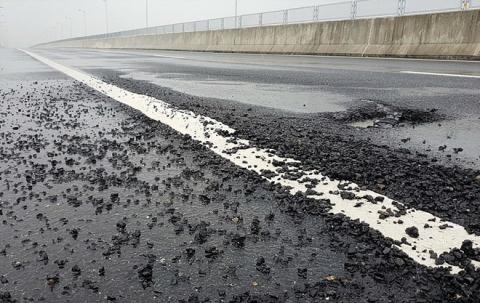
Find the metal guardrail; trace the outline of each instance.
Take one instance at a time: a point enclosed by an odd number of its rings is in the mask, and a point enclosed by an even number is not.
[[[376,17],[400,16],[449,11],[456,11],[480,8],[480,0],[360,0],[352,0],[320,5],[266,12],[229,17],[181,23],[146,28],[82,37],[67,39],[60,41],[70,41],[88,38],[92,39],[99,38],[123,37],[145,35],[178,33],[219,30],[265,26],[304,23],[337,20],[347,20]]]

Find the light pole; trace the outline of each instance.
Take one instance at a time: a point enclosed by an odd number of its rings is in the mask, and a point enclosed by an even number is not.
[[[149,26],[149,14],[148,9],[149,11],[149,5],[148,0],[145,0],[145,4],[146,12],[145,10],[146,16],[146,28],[150,27]]]
[[[82,9],[79,9],[77,10],[83,14],[84,28],[84,36],[87,36],[87,24],[86,11]]]
[[[72,18],[70,17],[65,17],[66,20],[69,21],[70,28],[68,29],[70,29],[69,34],[70,32],[69,38],[72,38],[73,36],[73,31]]]
[[[58,22],[57,24],[59,28],[60,34],[60,39],[64,39],[64,30],[62,22]]]
[[[235,28],[239,27],[238,26],[238,0],[235,0]]]
[[[105,37],[107,37],[109,32],[108,17],[108,0],[103,0],[105,4],[105,22],[106,28]]]
[[[4,41],[0,41],[0,48],[3,47],[7,47],[7,38],[8,38],[6,34],[9,31],[5,30],[5,36],[1,38],[3,39],[2,40]],[[2,20],[0,20],[0,27],[5,27],[7,26],[3,24],[6,24],[6,22]],[[2,5],[1,7],[0,5],[0,10],[3,9]],[[0,15],[0,17],[4,17],[4,15]],[[3,34],[1,35],[3,36]]]

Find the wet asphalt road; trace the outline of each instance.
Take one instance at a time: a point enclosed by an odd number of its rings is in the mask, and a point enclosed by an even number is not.
[[[2,50],[0,83],[1,107],[0,128],[1,144],[0,201],[1,235],[0,252],[1,302],[43,301],[48,302],[471,302],[477,302],[480,295],[480,273],[466,263],[462,275],[451,275],[444,270],[421,267],[392,246],[392,241],[384,238],[364,224],[326,213],[326,205],[314,203],[302,195],[293,196],[228,162],[171,129],[76,82],[17,51]],[[395,73],[407,63],[410,69],[422,67],[431,72],[475,73],[475,64],[404,61],[390,61],[351,59],[317,59],[319,67],[311,68],[312,58],[282,59],[275,57],[260,65],[258,56],[238,55],[242,63],[209,62],[235,60],[236,55],[170,53],[161,55],[194,57],[189,60],[135,55],[62,50],[40,52],[52,59],[84,70],[125,89],[157,97],[172,104],[216,119],[236,128],[239,136],[314,166],[335,178],[349,180],[466,227],[473,233],[480,233],[480,172],[475,168],[479,158],[465,146],[465,152],[420,153],[407,139],[402,146],[380,144],[380,138],[405,138],[397,133],[410,129],[412,138],[420,137],[416,129],[427,128],[426,140],[435,125],[463,121],[474,130],[479,107],[478,79],[422,77]],[[379,100],[392,111],[404,113],[404,120],[393,128],[356,129],[348,123],[382,114],[377,105],[359,99]],[[282,93],[285,100],[281,108],[257,107],[263,93],[283,85],[295,86],[297,90]],[[339,98],[326,108],[306,109],[293,99],[298,91],[326,99],[333,95]],[[224,101],[220,86],[232,87],[230,81],[242,86],[238,94],[259,96],[256,100]],[[480,251],[465,248],[445,256],[446,262],[453,265],[463,262],[467,254],[474,259],[480,256]],[[479,145],[480,135],[475,130],[467,141]],[[390,87],[403,87],[407,92],[401,96]],[[275,100],[275,94],[266,93],[265,99]],[[318,86],[328,89],[318,96]],[[463,161],[449,160],[448,153]],[[452,101],[461,104],[452,110]],[[165,78],[172,87],[161,83]],[[201,84],[206,78],[213,83]]]
[[[385,131],[369,129],[359,132],[358,136],[366,136],[380,145],[386,144],[392,147],[398,146],[436,157],[444,164],[452,163],[469,167],[480,168],[480,140],[471,140],[477,136],[480,125],[480,62],[437,61],[390,59],[238,54],[218,54],[189,52],[127,51],[63,50],[46,50],[45,55],[62,63],[86,70],[100,77],[113,72],[119,77],[147,82],[191,95],[230,101],[276,109],[292,113],[310,113],[341,112],[356,107],[368,107],[373,104],[428,111],[434,110],[443,117],[441,124],[434,121],[417,126],[408,125]],[[418,75],[402,73],[407,71],[472,76],[478,78],[450,77],[435,75]],[[356,121],[371,120],[370,114],[365,117],[356,117]],[[454,151],[462,147],[461,153]]]

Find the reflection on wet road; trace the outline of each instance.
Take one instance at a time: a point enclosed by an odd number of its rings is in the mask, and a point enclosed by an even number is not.
[[[267,84],[257,83],[227,81],[213,77],[205,79],[192,79],[184,74],[153,74],[137,72],[128,74],[121,76],[130,79],[147,81],[163,87],[166,87],[192,95],[240,102],[260,106],[268,107],[287,111],[308,113],[317,112],[335,112],[344,110],[346,108],[341,105],[351,99],[341,95],[319,90],[311,86]]]

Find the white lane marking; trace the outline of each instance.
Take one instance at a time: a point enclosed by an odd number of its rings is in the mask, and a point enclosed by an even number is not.
[[[353,56],[331,55],[325,55],[287,54],[278,54],[256,53],[238,52],[234,54],[240,55],[251,56],[264,56],[287,57],[297,57],[320,58],[327,58],[350,59],[357,59],[374,60],[397,61],[415,61],[438,62],[463,63],[473,63],[480,64],[480,60],[465,60],[443,59],[431,59],[413,58],[391,57],[387,57],[359,56],[361,55]],[[232,55],[232,53],[224,52],[215,52],[193,51],[171,50],[166,50],[159,49],[156,51],[176,52],[186,54],[205,54],[228,55]]]
[[[400,73],[410,74],[423,75],[441,76],[452,77],[471,78],[475,78],[480,79],[480,75],[469,75],[459,74],[441,73],[425,72],[407,71],[400,71]]]
[[[162,55],[145,52],[134,52],[118,51],[110,50],[112,51],[104,50],[97,50],[95,51],[106,53],[126,54],[131,55],[143,55],[157,57],[165,58],[178,59],[186,59],[185,57],[175,56],[166,55]]]
[[[117,101],[140,111],[150,118],[160,122],[208,147],[213,152],[243,168],[263,175],[264,179],[288,188],[291,194],[304,193],[310,198],[330,203],[333,208],[329,211],[334,214],[343,214],[352,219],[362,221],[385,236],[399,242],[397,247],[418,263],[430,267],[450,267],[452,273],[458,273],[461,269],[455,266],[443,265],[436,265],[434,259],[430,258],[430,251],[439,255],[454,248],[459,248],[464,240],[471,240],[475,247],[480,247],[480,237],[469,233],[460,225],[445,221],[427,212],[409,208],[387,197],[368,190],[360,190],[358,185],[348,182],[330,179],[317,171],[304,171],[299,168],[301,163],[293,159],[279,157],[274,155],[274,151],[254,147],[249,141],[235,138],[234,134],[235,130],[216,120],[184,110],[180,110],[163,101],[147,96],[133,93],[102,81],[83,72],[64,66],[53,61],[30,52],[23,51],[34,58]],[[406,227],[416,226],[419,231],[419,238],[411,238],[406,233]],[[472,261],[475,266],[480,268],[480,262]],[[401,243],[404,237],[410,243]],[[264,171],[269,171],[273,175],[265,175]],[[297,180],[291,175],[301,175]],[[377,196],[381,201],[371,201]],[[284,163],[281,167],[275,161]],[[345,196],[353,194],[353,199]]]
[[[327,58],[350,59],[357,59],[374,60],[397,61],[415,61],[438,62],[463,63],[473,63],[480,64],[480,60],[466,60],[444,59],[431,59],[413,58],[391,57],[379,57],[354,55],[350,56],[338,55],[319,55],[311,54],[313,55],[301,54],[278,54],[258,53],[254,53],[238,52],[234,54],[249,56],[265,56],[288,57],[297,57],[320,58]],[[160,49],[157,51],[164,51],[184,53],[193,54],[221,54],[230,55],[233,53],[223,52],[207,52],[201,51],[161,50]]]
[[[158,55],[156,54],[152,56],[157,57],[170,58],[177,59],[185,59],[185,57],[172,56],[162,55]]]
[[[287,56],[310,57],[333,58],[357,59],[375,60],[396,61],[417,61],[436,62],[440,62],[463,63],[475,63],[480,64],[480,60],[457,60],[449,59],[451,60],[445,59],[429,59],[413,58],[391,57],[384,57],[362,56],[352,56],[330,55],[278,55],[281,56]]]

